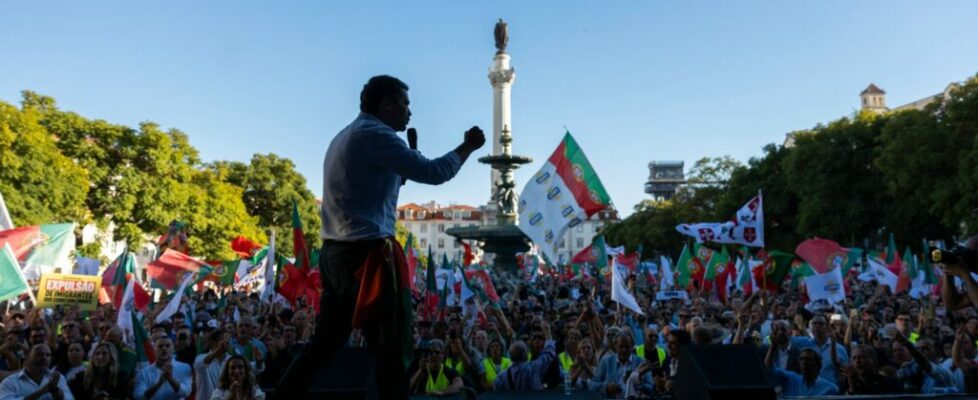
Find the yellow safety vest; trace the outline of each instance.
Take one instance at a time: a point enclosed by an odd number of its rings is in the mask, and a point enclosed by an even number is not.
[[[444,365],[454,369],[460,375],[465,375],[464,363],[460,360],[454,360],[451,358],[446,358]]]
[[[663,365],[666,357],[666,352],[660,347],[656,346],[655,348],[657,353],[659,365]],[[637,346],[636,345],[636,349],[635,353],[640,357],[645,358],[645,344]]]
[[[438,373],[436,378],[434,380],[429,372],[426,387],[426,393],[432,393],[438,391],[444,390],[448,388],[449,384],[448,380],[444,373],[444,366],[441,366]]]
[[[562,367],[565,372],[569,372],[573,366],[574,362],[573,358],[568,355],[566,351],[563,351],[558,356]]]
[[[488,357],[483,360],[483,362],[486,375],[486,380],[491,383],[495,381],[496,377],[501,373],[510,367],[512,363],[511,359],[504,357],[501,358],[501,367],[500,371],[496,371],[495,366],[491,358]]]

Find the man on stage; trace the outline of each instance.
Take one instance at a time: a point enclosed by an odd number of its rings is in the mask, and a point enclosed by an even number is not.
[[[332,140],[325,156],[321,215],[323,247],[319,258],[323,292],[315,336],[306,351],[297,358],[276,391],[276,398],[303,398],[308,389],[310,376],[331,360],[337,350],[346,343],[352,328],[361,328],[376,359],[378,393],[382,399],[408,398],[405,370],[413,349],[410,295],[404,253],[395,239],[396,204],[400,187],[407,180],[437,185],[453,178],[470,154],[484,145],[485,138],[482,130],[475,126],[465,132],[463,143],[443,156],[429,160],[416,150],[417,134],[413,129],[408,131],[408,144],[395,133],[405,130],[411,116],[407,85],[394,77],[383,75],[371,78],[363,87],[359,115]]]

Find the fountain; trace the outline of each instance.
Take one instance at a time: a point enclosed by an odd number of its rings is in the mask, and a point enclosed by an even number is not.
[[[509,66],[510,57],[505,50],[508,43],[508,31],[506,23],[501,20],[495,26],[494,33],[497,50],[494,61],[489,73],[489,78],[494,90],[493,154],[479,158],[478,162],[491,166],[492,199],[486,208],[487,212],[494,214],[494,218],[488,218],[487,223],[481,226],[452,228],[445,230],[447,234],[459,239],[480,241],[484,252],[494,254],[494,265],[499,268],[514,271],[517,267],[516,253],[528,251],[530,241],[516,225],[517,211],[517,198],[513,176],[513,171],[522,165],[532,162],[531,158],[512,154],[511,146],[512,142],[510,115],[510,89],[515,78],[515,70]]]

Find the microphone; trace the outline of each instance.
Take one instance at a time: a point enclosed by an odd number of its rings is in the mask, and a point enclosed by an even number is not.
[[[408,128],[406,133],[408,142],[409,148],[413,150],[417,150],[417,130],[414,128]],[[409,179],[402,177],[401,186],[405,185]]]
[[[418,141],[417,130],[414,128],[411,128],[407,129],[407,138],[409,147],[413,150],[417,150],[417,139]]]

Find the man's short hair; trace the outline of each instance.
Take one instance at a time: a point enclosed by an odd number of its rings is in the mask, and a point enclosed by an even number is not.
[[[527,346],[525,342],[521,341],[515,341],[510,347],[510,357],[512,361],[516,362],[527,361]]]
[[[386,75],[379,75],[373,77],[364,85],[360,95],[360,111],[367,113],[373,113],[378,110],[380,105],[385,98],[399,95],[401,91],[407,91],[409,88],[405,83],[394,77]]]

